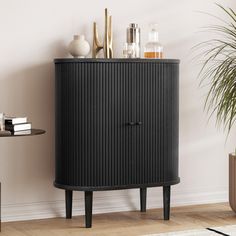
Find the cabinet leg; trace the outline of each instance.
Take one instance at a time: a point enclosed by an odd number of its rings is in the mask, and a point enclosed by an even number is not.
[[[164,220],[169,220],[170,214],[170,195],[171,191],[170,186],[163,186],[163,197],[164,213]]]
[[[92,212],[93,196],[93,192],[91,191],[85,191],[85,222],[86,228],[91,228],[92,226]]]
[[[73,191],[71,190],[67,190],[65,191],[66,205],[66,217],[67,219],[71,219],[72,217],[72,205],[73,195]]]
[[[141,212],[146,212],[146,200],[147,192],[147,188],[140,188],[140,204]]]

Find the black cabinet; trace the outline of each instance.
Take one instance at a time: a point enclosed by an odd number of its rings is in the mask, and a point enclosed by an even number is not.
[[[55,59],[56,77],[55,81],[56,87],[55,93],[56,99],[56,173],[55,186],[66,190],[67,219],[71,217],[72,203],[72,190],[85,191],[86,209],[86,226],[91,227],[92,201],[92,191],[132,188],[140,188],[141,207],[142,211],[146,210],[146,187],[163,186],[164,194],[165,219],[169,219],[170,186],[179,183],[178,168],[178,106],[179,60],[113,59]]]

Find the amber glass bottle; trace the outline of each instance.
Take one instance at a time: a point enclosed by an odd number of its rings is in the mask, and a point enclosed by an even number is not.
[[[163,57],[163,47],[160,43],[158,39],[158,35],[157,26],[156,24],[152,24],[150,27],[149,37],[148,43],[145,45],[144,50],[144,58],[157,59],[162,59]]]

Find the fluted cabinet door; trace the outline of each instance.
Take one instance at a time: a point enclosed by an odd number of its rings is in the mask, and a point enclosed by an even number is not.
[[[140,82],[140,111],[138,120],[140,120],[143,124],[140,131],[140,140],[137,144],[137,154],[139,159],[136,163],[140,163],[140,170],[138,172],[143,179],[140,180],[141,183],[163,183],[172,181],[178,178],[178,95],[178,64],[149,63],[144,63],[141,67],[142,73],[138,73],[138,77]]]
[[[125,118],[126,121],[130,121],[141,125],[130,126],[126,127],[126,144],[129,139],[132,153],[127,153],[126,157],[129,162],[128,174],[132,179],[131,184],[147,184],[162,183],[178,179],[178,64],[146,63],[136,64],[138,63],[130,63],[128,66],[131,72],[125,80],[129,80],[128,92],[124,98],[124,103],[130,102],[129,110],[130,116]]]
[[[95,190],[104,189],[111,189],[131,187],[136,187],[142,184],[148,186],[156,186],[161,185],[166,181],[173,183],[179,182],[178,171],[178,62],[141,60],[132,61],[116,60],[74,60],[56,61],[56,175],[55,186],[83,190],[91,187]]]

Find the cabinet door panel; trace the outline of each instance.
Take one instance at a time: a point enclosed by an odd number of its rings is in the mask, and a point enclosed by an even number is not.
[[[138,81],[136,76],[137,72],[137,65],[134,63],[126,63],[122,65],[122,71],[125,72],[121,75],[121,79],[122,87],[121,85],[122,95],[121,99],[122,103],[122,120],[121,118],[122,127],[121,131],[123,136],[122,141],[122,147],[123,154],[118,158],[122,159],[123,167],[122,173],[123,183],[128,184],[137,184],[139,175],[137,167],[137,143],[138,131],[139,127],[137,127],[135,123],[138,121],[139,105],[139,86]]]
[[[177,66],[173,64],[166,65],[162,64],[156,64],[143,64],[140,76],[141,83],[140,98],[141,110],[140,115],[143,125],[140,139],[142,144],[142,148],[139,152],[140,158],[142,161],[140,162],[143,175],[145,179],[143,181],[147,183],[154,183],[167,181],[171,181],[177,178],[178,174],[176,170],[178,165],[178,88],[178,77],[172,76],[177,74],[169,71],[177,70]]]
[[[56,65],[56,183],[72,186],[101,187],[109,187],[157,183],[165,181],[170,181],[178,179],[178,79],[178,65],[169,63],[135,62],[108,62],[86,62],[64,63]],[[129,126],[128,122],[142,122],[141,125]]]

